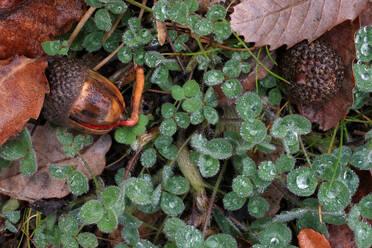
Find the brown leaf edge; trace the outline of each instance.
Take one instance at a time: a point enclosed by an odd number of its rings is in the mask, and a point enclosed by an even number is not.
[[[43,126],[38,126],[35,131],[32,137],[32,142],[37,158],[38,170],[32,175],[23,175],[20,171],[20,161],[13,161],[10,167],[2,169],[0,176],[0,193],[11,197],[15,199],[27,201],[31,203],[43,199],[58,198],[62,198],[70,194],[66,179],[58,179],[50,175],[48,165],[51,164],[63,166],[64,165],[77,165],[76,169],[86,175],[88,179],[101,174],[105,168],[106,162],[105,156],[111,146],[112,141],[110,135],[106,134],[98,137],[93,144],[83,150],[80,157],[68,158],[62,149],[62,145],[58,140],[56,136],[56,130],[47,123]],[[89,169],[85,166],[88,165]]]
[[[354,40],[355,34],[360,27],[359,19],[352,21],[347,21],[337,26],[323,35],[320,39],[321,39],[327,43],[342,57],[345,68],[345,73],[341,88],[337,94],[324,103],[320,104],[310,104],[306,105],[299,103],[294,99],[290,98],[290,101],[296,105],[301,115],[302,115],[314,123],[318,123],[321,130],[326,131],[337,126],[338,123],[345,118],[349,109],[353,104],[353,90],[355,86],[355,80],[353,75],[352,66],[356,54]]]
[[[299,247],[302,248],[331,248],[329,241],[326,239],[324,235],[317,232],[311,229],[302,229],[297,236],[299,243]]]
[[[45,68],[48,66],[45,58],[30,59],[23,56],[15,56],[15,57],[0,61],[0,89],[1,87],[0,96],[0,146],[10,137],[23,129],[24,126],[30,118],[37,119],[42,108],[45,93],[49,93],[48,83],[45,74]]]

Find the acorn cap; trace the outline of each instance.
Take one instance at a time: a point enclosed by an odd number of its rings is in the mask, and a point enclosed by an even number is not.
[[[50,86],[50,94],[46,95],[43,108],[43,116],[49,121],[61,125],[68,125],[69,115],[71,109],[80,92],[88,72],[88,68],[80,63],[75,59],[64,57],[54,58],[48,59],[48,71],[47,75]]]
[[[285,86],[290,97],[297,102],[303,104],[322,103],[337,93],[341,87],[344,74],[344,68],[341,57],[337,55],[333,49],[325,43],[317,40],[309,44],[305,41],[298,44],[285,52],[281,58],[280,65],[282,74],[291,84],[286,83]]]

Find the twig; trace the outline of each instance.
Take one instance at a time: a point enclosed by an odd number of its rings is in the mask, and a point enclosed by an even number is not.
[[[203,230],[203,235],[205,238],[207,230],[207,226],[209,225],[210,219],[211,214],[214,203],[215,198],[220,184],[222,180],[224,173],[226,169],[227,164],[227,160],[225,160],[218,177],[210,199],[209,205],[206,216],[205,215]]]
[[[73,41],[76,37],[84,25],[88,20],[90,17],[94,12],[96,8],[94,7],[90,7],[79,22],[70,36],[68,40],[68,46],[70,47]]]
[[[124,46],[124,43],[121,43],[115,50],[104,59],[96,65],[93,69],[93,71],[97,71],[98,70],[105,64],[114,56],[118,53],[119,49]]]
[[[186,73],[186,71],[184,67],[180,58],[178,58],[180,57],[176,55],[176,59],[184,74]],[[171,38],[168,36],[167,37],[168,41],[174,53],[175,49],[175,48]]]
[[[142,7],[138,16],[138,19],[141,20],[143,16],[144,12],[144,10]],[[146,6],[147,0],[142,0],[142,5]]]
[[[145,89],[145,91],[150,92],[156,93],[163,94],[171,95],[171,92],[170,91],[166,91],[154,89]]]
[[[116,28],[123,16],[124,16],[125,12],[123,12],[117,19],[112,27],[109,31],[101,41],[102,44],[107,40]]]

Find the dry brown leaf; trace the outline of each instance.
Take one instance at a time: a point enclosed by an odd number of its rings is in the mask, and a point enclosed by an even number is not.
[[[26,176],[21,173],[19,169],[19,162],[13,162],[9,168],[2,169],[0,177],[0,193],[8,195],[16,199],[32,202],[42,199],[49,198],[60,198],[64,197],[70,193],[66,180],[56,179],[49,174],[47,164],[68,165],[78,165],[77,169],[85,174],[89,178],[91,178],[90,174],[85,167],[80,159],[76,158],[71,159],[66,157],[65,153],[62,150],[62,144],[58,142],[55,132],[57,131],[50,127],[48,123],[46,125],[37,127],[32,137],[32,141],[33,147],[36,153],[38,164],[38,171],[31,176]],[[105,155],[111,145],[111,137],[108,135],[102,135],[92,145],[82,152],[82,157],[87,163],[92,173],[96,176],[101,174],[105,166]]]
[[[372,1],[369,1],[367,6],[361,14],[360,16],[361,26],[371,26],[372,24]]]
[[[302,229],[297,236],[299,243],[300,248],[331,248],[331,247],[328,241],[323,234],[321,234],[311,229]]]
[[[45,93],[48,93],[48,83],[44,73],[47,63],[45,59],[31,59],[21,56],[17,56],[11,59],[0,61],[0,116],[0,146],[11,136],[22,130],[27,121],[31,118],[37,119],[42,107]]]
[[[160,46],[163,46],[165,43],[167,36],[167,28],[165,22],[164,22],[157,20],[156,21],[157,32],[158,34],[157,36]]]
[[[352,21],[354,22],[347,21],[337,26],[322,36],[321,39],[328,43],[342,58],[345,66],[345,72],[341,90],[334,96],[322,104],[316,104],[304,105],[297,103],[295,99],[290,99],[298,106],[300,113],[311,121],[319,124],[321,130],[327,130],[336,126],[339,122],[339,121],[344,119],[349,108],[353,103],[353,89],[355,86],[355,81],[353,76],[352,67],[356,52],[355,53],[354,34],[360,28],[359,20]]]
[[[72,23],[80,19],[84,13],[85,5],[83,0],[31,0],[25,1],[15,0],[11,1],[0,2],[0,11],[1,15],[0,22],[0,58],[7,58],[16,55],[24,55],[28,57],[35,57],[44,54],[41,45],[42,42],[52,40],[57,36],[67,32],[71,27]]]
[[[270,45],[270,49],[273,50],[285,44],[290,47],[306,39],[311,42],[319,37],[328,30],[346,20],[354,20],[365,7],[368,0],[278,0],[274,1],[270,0],[244,0],[234,7],[234,11],[231,17],[231,28],[240,35],[244,36],[246,42],[255,42],[257,47],[265,45]]]
[[[280,190],[272,184],[270,184],[266,189],[264,193],[260,195],[269,203],[269,210],[265,212],[265,216],[263,217],[267,217],[271,218],[275,216],[278,212],[280,209],[280,203],[284,195],[283,194]],[[281,182],[277,179],[274,180],[279,183]]]

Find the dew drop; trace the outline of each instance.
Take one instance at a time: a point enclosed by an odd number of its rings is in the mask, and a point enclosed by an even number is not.
[[[361,46],[360,50],[361,54],[365,56],[369,56],[371,48],[370,50],[370,48],[368,44],[366,43],[365,43]]]
[[[307,176],[305,175],[299,175],[296,179],[296,183],[298,188],[301,189],[307,189],[309,187],[308,180]]]
[[[280,242],[279,239],[277,237],[273,237],[272,239],[271,237],[270,243],[274,245],[280,244],[278,243]]]

